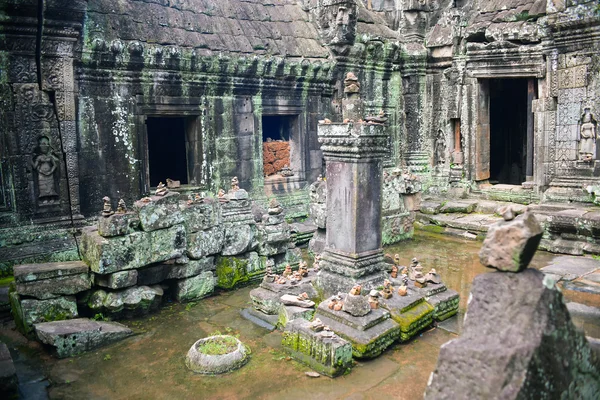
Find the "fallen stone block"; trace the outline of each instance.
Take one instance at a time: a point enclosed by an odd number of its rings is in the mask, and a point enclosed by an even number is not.
[[[81,274],[65,276],[21,283],[22,282],[16,282],[16,289],[19,295],[33,297],[39,299],[47,299],[59,297],[65,295],[73,295],[82,292],[91,288],[90,276],[87,272]]]
[[[220,214],[219,203],[213,199],[208,198],[199,202],[195,202],[189,205],[182,206],[182,214],[187,233],[192,233],[207,230],[220,224]]]
[[[15,367],[12,358],[8,349],[4,343],[0,343],[0,391],[6,399],[18,399],[18,380]]]
[[[582,333],[575,327],[563,302],[562,295],[542,273],[531,268],[519,273],[488,273],[477,276],[473,282],[470,300],[461,336],[441,346],[437,367],[433,373],[425,395],[425,399],[483,399],[496,398],[511,399],[534,398],[596,398],[600,392],[600,376],[599,361]]]
[[[314,308],[307,308],[295,306],[283,305],[279,309],[279,315],[277,324],[279,328],[284,328],[287,326],[288,322],[297,319],[304,319],[310,321],[313,317],[315,311]]]
[[[480,261],[483,265],[503,271],[518,272],[525,269],[533,257],[542,237],[543,229],[532,213],[528,212],[514,219],[505,221],[501,221],[489,227],[487,235],[479,254]]]
[[[440,213],[464,213],[468,214],[473,212],[477,206],[477,201],[449,201],[443,204],[439,210]]]
[[[122,236],[133,232],[139,227],[140,221],[137,213],[116,213],[106,217],[100,217],[98,220],[98,232],[101,236],[106,237]]]
[[[60,320],[71,319],[78,317],[78,311],[75,297],[71,296],[59,297],[45,300],[27,299],[21,299],[16,291],[10,291],[9,297],[16,325],[20,332],[26,335],[32,332],[34,324],[42,322],[48,322]]]
[[[191,233],[188,233],[187,240],[187,255],[192,259],[200,259],[207,256],[220,253],[224,244],[225,235],[222,225],[208,229]]]
[[[39,323],[35,325],[36,335],[41,342],[47,345],[52,346],[58,358],[62,358],[71,357],[104,346],[117,342],[133,334],[131,330],[124,325],[114,322],[103,322],[86,319],[72,319],[74,320]]]
[[[253,305],[255,309],[263,312],[270,315],[278,315],[280,308],[282,304],[280,300],[280,294],[260,287],[253,289],[250,293],[250,297],[252,301]]]
[[[283,333],[282,346],[294,359],[307,365],[314,370],[320,373],[331,377],[335,377],[343,374],[352,366],[352,345],[347,341],[337,335],[330,336],[330,333],[325,331],[316,332],[310,329],[310,322],[304,319],[295,319],[288,323]]]
[[[81,274],[89,272],[89,267],[84,262],[78,261],[70,261],[68,262],[54,262],[50,263],[28,264],[19,265],[14,267],[14,274],[15,282],[20,283],[49,279]]]
[[[203,272],[208,271],[214,271],[216,267],[215,266],[214,257],[205,257],[199,260],[189,260],[189,262],[185,264],[177,264],[176,262],[170,261],[166,262],[167,268],[167,272],[166,279],[181,279],[190,277],[198,275]]]
[[[215,282],[215,278],[212,271],[205,271],[198,275],[176,281],[173,288],[173,293],[177,301],[182,302],[187,302],[197,300],[209,296],[214,292]]]
[[[138,199],[134,204],[134,208],[138,214],[141,228],[145,231],[151,231],[168,228],[183,222],[183,217],[179,203],[179,193],[174,192],[170,192],[163,196],[150,196],[151,201],[146,202]]]
[[[81,245],[80,247],[83,260],[89,265],[91,270],[98,274],[107,274],[125,270],[137,269],[147,265],[181,257],[186,249],[186,235],[184,225],[175,225],[175,226],[150,232],[138,231],[128,235],[106,238],[100,236],[95,228],[91,227],[82,229]]]
[[[224,225],[224,240],[221,252],[223,256],[233,256],[238,255],[250,250],[254,241],[256,234],[257,228],[255,224],[236,224],[228,223]]]
[[[127,270],[104,275],[95,274],[95,284],[98,286],[104,287],[112,289],[120,289],[136,285],[137,284],[138,272],[137,270]]]

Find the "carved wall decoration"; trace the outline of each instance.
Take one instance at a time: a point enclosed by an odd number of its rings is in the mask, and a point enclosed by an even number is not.
[[[439,129],[437,136],[435,140],[435,164],[440,167],[446,163],[446,140],[445,135],[442,129]]]
[[[596,142],[598,138],[597,133],[597,123],[590,111],[590,108],[585,108],[584,112],[581,118],[579,126],[579,141],[578,152],[580,161],[592,161],[596,159]]]
[[[60,160],[55,154],[50,142],[49,136],[40,136],[38,139],[38,145],[32,161],[32,165],[34,173],[34,180],[36,184],[37,191],[38,205],[52,205],[59,201],[59,172]]]

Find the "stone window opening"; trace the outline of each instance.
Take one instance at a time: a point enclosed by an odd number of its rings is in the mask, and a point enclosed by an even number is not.
[[[188,159],[187,155],[189,147],[189,143],[186,132],[189,128],[191,122],[189,117],[149,117],[146,119],[149,181],[151,187],[156,187],[159,182],[167,183],[167,179],[177,182],[178,180],[181,185],[185,185],[189,183],[188,165]]]
[[[273,177],[288,177],[297,174],[298,170],[298,166],[293,161],[294,143],[293,139],[294,137],[293,132],[295,128],[298,116],[296,115],[263,115],[262,120],[263,162],[263,171],[266,178]]]

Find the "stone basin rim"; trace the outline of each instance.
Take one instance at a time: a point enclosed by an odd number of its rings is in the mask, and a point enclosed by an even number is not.
[[[236,337],[229,335],[212,335],[207,337],[197,340],[191,347],[187,353],[185,363],[188,368],[195,373],[207,375],[214,375],[226,373],[237,369],[248,363],[250,351],[249,348],[245,345]],[[220,338],[226,338],[235,340],[237,344],[236,349],[228,353],[220,355],[212,355],[200,352],[197,348],[202,344]]]

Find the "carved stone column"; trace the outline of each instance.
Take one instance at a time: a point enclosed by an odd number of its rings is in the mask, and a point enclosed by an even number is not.
[[[318,125],[318,134],[326,162],[327,198],[327,228],[325,249],[322,254],[318,284],[326,296],[342,291],[347,292],[354,284],[361,284],[364,290],[374,288],[382,284],[384,279],[383,270],[384,266],[381,234],[382,172],[383,158],[388,149],[387,138],[384,125],[369,123],[334,123]]]

